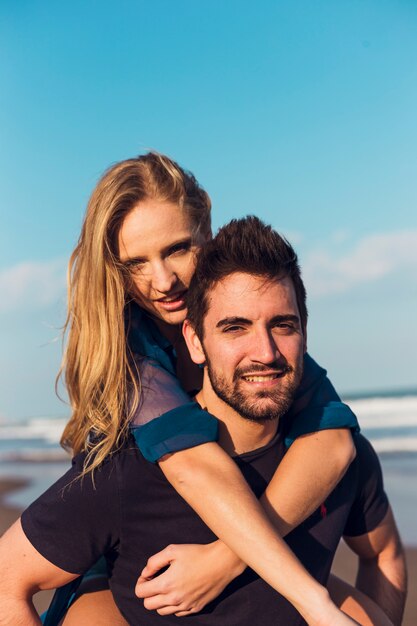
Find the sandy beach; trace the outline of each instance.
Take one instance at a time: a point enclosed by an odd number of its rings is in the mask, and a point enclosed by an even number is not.
[[[406,548],[408,568],[409,570],[409,591],[405,614],[403,622],[403,626],[416,626],[417,622],[417,548]],[[3,497],[12,492],[25,487],[29,483],[23,479],[18,478],[14,479],[0,479],[0,535],[4,533],[11,524],[16,520],[21,511],[16,507],[4,506]],[[343,542],[342,542],[336,555],[333,570],[337,575],[353,584],[355,578],[356,558]],[[48,605],[52,592],[46,591],[38,594],[35,598],[35,604],[38,611],[43,611]]]

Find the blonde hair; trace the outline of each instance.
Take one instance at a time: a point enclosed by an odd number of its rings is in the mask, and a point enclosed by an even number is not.
[[[78,243],[70,258],[68,273],[68,310],[63,332],[67,339],[58,380],[63,376],[73,412],[61,438],[61,446],[76,452],[87,451],[83,473],[91,471],[100,465],[107,455],[119,446],[126,433],[130,419],[138,406],[140,395],[139,377],[127,343],[124,314],[128,299],[128,280],[125,270],[119,260],[118,235],[124,218],[139,202],[150,198],[175,203],[189,213],[194,234],[210,234],[210,198],[197,182],[195,177],[166,156],[153,152],[120,162],[108,169],[98,183],[90,198]]]

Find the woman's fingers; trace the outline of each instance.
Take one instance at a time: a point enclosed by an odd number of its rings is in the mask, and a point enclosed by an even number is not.
[[[138,598],[148,598],[152,596],[156,596],[163,593],[167,591],[165,582],[162,575],[150,580],[140,577],[138,581],[135,588],[135,593]]]
[[[161,594],[153,596],[144,599],[144,605],[147,610],[155,610],[159,613],[161,610],[165,611],[174,608],[174,612],[179,610],[188,609],[189,607],[181,605],[181,601],[172,594]]]
[[[173,546],[167,546],[166,548],[159,552],[155,554],[149,558],[145,567],[142,571],[139,579],[148,579],[153,577],[159,571],[170,564],[173,558]]]
[[[160,595],[153,596],[144,600],[144,605],[147,610],[155,610],[160,615],[169,615],[174,614],[178,616],[188,615],[196,612],[200,609],[196,607],[194,608],[181,601],[172,594]]]

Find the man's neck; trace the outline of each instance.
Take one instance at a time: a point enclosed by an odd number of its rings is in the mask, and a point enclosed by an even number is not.
[[[278,424],[278,420],[274,420],[263,422],[255,422],[243,417],[216,395],[211,385],[206,376],[204,376],[204,382],[202,390],[197,394],[196,399],[204,409],[205,408],[219,420],[219,443],[226,452],[231,455],[238,455],[261,448],[266,445],[272,440],[276,433]]]

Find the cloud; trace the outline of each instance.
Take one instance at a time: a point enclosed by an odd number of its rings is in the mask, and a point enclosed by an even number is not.
[[[310,296],[322,296],[331,294],[348,292],[357,286],[377,281],[401,270],[415,276],[417,272],[417,230],[404,230],[390,233],[369,235],[361,240],[349,251],[342,253],[332,250],[333,246],[329,244],[326,248],[316,249],[303,255],[303,275]]]
[[[351,249],[346,251],[345,239],[349,239],[348,233],[337,233],[319,247],[305,252],[302,256],[303,275],[310,298],[348,292],[360,285],[375,282],[399,271],[417,276],[417,230],[403,230],[394,232],[375,234],[362,238]],[[42,309],[58,301],[65,295],[66,261],[63,257],[46,261],[28,261],[0,270],[0,313],[17,311],[24,306],[27,310]],[[291,242],[308,240],[299,233],[285,232]],[[337,249],[338,244],[344,244],[344,252]]]
[[[65,292],[66,276],[66,263],[64,259],[60,258],[47,261],[30,261],[17,264],[11,267],[0,270],[0,313],[13,312],[24,306],[27,310],[42,309],[55,302],[61,298]]]

